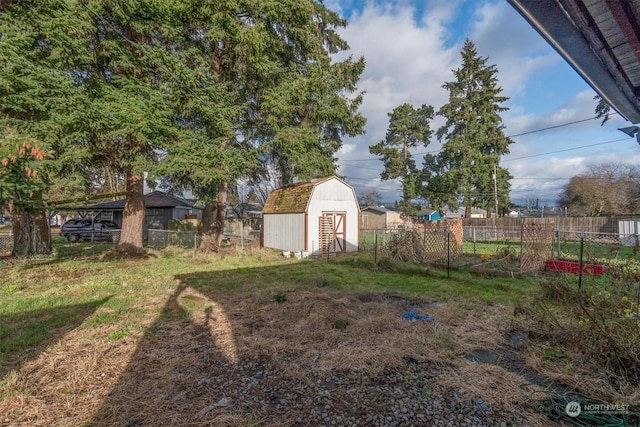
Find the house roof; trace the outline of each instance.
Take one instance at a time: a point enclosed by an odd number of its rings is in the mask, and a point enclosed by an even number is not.
[[[507,0],[606,102],[628,120],[634,123],[640,122],[640,0]]]
[[[145,208],[171,208],[180,207],[193,208],[194,202],[175,196],[170,195],[161,191],[154,191],[144,195]],[[126,200],[123,199],[101,203],[91,206],[92,209],[115,210],[125,209],[124,208]]]
[[[399,212],[396,210],[390,209],[383,206],[377,207],[379,206],[371,206],[360,209],[362,212],[367,211],[373,211],[381,213],[395,212]]]
[[[420,216],[431,215],[435,212],[440,213],[442,214],[443,212],[442,211],[431,208],[423,208],[414,215],[416,216]]]
[[[263,214],[286,213],[305,213],[314,188],[318,185],[333,179],[337,180],[345,185],[351,187],[347,183],[334,176],[322,178],[309,182],[301,182],[277,189],[272,191],[269,195],[262,210]]]
[[[238,218],[238,215],[243,218],[245,218],[249,215],[262,215],[262,206],[258,204],[252,203],[241,203],[235,206],[227,204],[227,218]]]
[[[453,211],[447,207],[444,211],[445,216],[450,217],[456,217],[463,216],[465,213],[465,208],[463,207],[458,207],[457,211]],[[484,215],[487,214],[487,211],[483,209],[472,207],[471,210],[471,214],[480,214]]]

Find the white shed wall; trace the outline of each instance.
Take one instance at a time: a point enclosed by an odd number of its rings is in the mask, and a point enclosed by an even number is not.
[[[623,220],[619,221],[619,239],[621,244],[627,246],[633,246],[637,245],[640,240],[640,220],[636,219],[632,219],[630,220]]]
[[[308,235],[307,248],[311,253],[316,255],[320,253],[319,240],[319,218],[323,212],[346,212],[346,250],[350,252],[358,250],[359,225],[359,216],[360,212],[354,192],[352,189],[337,179],[332,179],[319,184],[314,188],[308,208]]]
[[[300,251],[304,250],[305,222],[305,213],[290,213],[288,214],[263,214],[263,243],[264,247],[290,251]]]

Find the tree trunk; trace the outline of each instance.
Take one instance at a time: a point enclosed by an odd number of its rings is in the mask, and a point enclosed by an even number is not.
[[[206,203],[203,210],[203,214],[202,225],[203,223],[201,249],[206,252],[213,251],[218,252],[224,235],[224,226],[226,218],[226,204],[228,192],[228,183],[223,183],[217,192],[214,200]]]
[[[34,213],[22,211],[10,203],[9,206],[9,211],[11,218],[13,237],[13,244],[12,257],[21,257],[33,255],[46,255],[51,254],[52,250],[51,232],[46,211]]]
[[[143,193],[143,175],[127,171],[126,176],[126,201],[123,213],[123,220],[120,240],[118,247],[118,251],[131,255],[140,255],[144,253],[143,244],[143,232],[145,213],[145,207]]]
[[[470,204],[466,204],[465,207],[465,212],[464,217],[467,218],[471,218],[471,206]]]

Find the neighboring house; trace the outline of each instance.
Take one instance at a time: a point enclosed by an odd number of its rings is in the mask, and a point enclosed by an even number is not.
[[[432,209],[431,208],[427,208],[421,210],[414,215],[418,219],[426,221],[435,221],[440,220],[445,218],[445,213],[441,211]]]
[[[446,218],[464,218],[465,214],[465,208],[460,206],[456,211],[452,211],[448,208],[444,210],[444,215],[445,213]],[[482,209],[476,208],[471,208],[471,218],[487,218],[487,211]]]
[[[262,206],[258,204],[252,203],[241,203],[235,206],[228,204],[227,207],[227,213],[226,215],[227,219],[236,218],[262,218]]]
[[[262,205],[251,203],[242,203],[234,206],[228,204],[224,230],[225,234],[236,236],[242,236],[250,238],[259,237],[262,226]]]
[[[145,229],[159,229],[168,230],[170,225],[170,220],[183,220],[188,218],[201,219],[202,215],[202,208],[194,206],[194,201],[185,199],[159,191],[154,191],[144,195],[145,211]],[[93,212],[97,219],[105,219],[113,221],[121,225],[125,203],[125,199],[101,203],[81,209]]]
[[[307,182],[301,182],[275,190],[270,193],[262,211],[263,221],[263,247],[298,252],[306,251],[313,255],[323,255],[332,253],[358,251],[359,219],[360,211],[355,192],[352,186],[334,176]]]
[[[399,211],[386,208],[381,206],[382,207],[366,207],[361,210],[360,221],[360,229],[394,229],[403,226],[404,222]]]

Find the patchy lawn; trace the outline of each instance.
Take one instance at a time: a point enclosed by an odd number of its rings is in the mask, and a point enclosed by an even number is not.
[[[239,426],[348,425],[430,425],[450,422],[455,425],[554,425],[567,414],[553,414],[551,397],[588,375],[577,367],[559,373],[558,367],[570,363],[563,354],[531,340],[523,327],[522,310],[540,290],[539,277],[510,278],[478,277],[466,271],[447,271],[387,261],[375,265],[367,255],[358,254],[331,260],[287,260],[274,251],[250,249],[207,256],[183,250],[150,251],[145,259],[119,259],[106,245],[57,244],[55,258],[31,260],[0,259],[3,278],[0,288],[0,426],[102,425],[131,426],[177,425]],[[639,397],[627,389],[602,386],[596,397],[628,402]],[[412,321],[408,313],[432,318]]]

